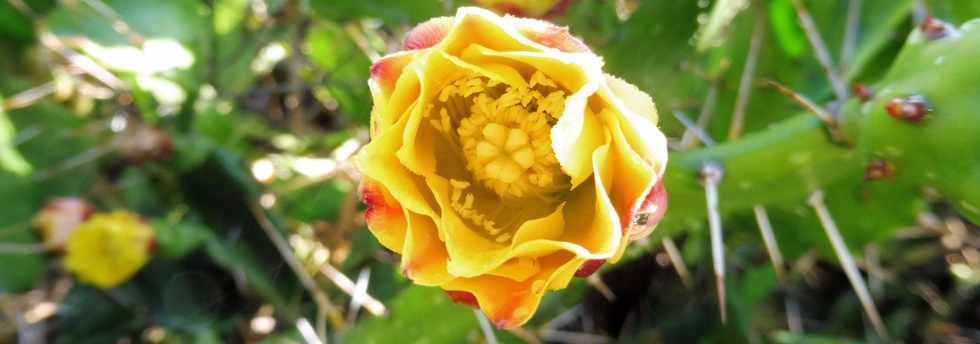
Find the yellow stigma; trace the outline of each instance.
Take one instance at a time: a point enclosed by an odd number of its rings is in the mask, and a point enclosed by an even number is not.
[[[442,130],[449,125],[451,116],[459,119],[458,126],[455,130],[469,171],[473,174],[473,179],[503,198],[520,198],[534,195],[542,197],[567,187],[567,176],[562,172],[551,148],[550,130],[563,111],[565,94],[554,82],[537,71],[531,78],[528,86],[508,86],[478,77],[461,79],[443,89],[439,100],[447,103],[440,113],[442,118],[433,121],[433,125]]]

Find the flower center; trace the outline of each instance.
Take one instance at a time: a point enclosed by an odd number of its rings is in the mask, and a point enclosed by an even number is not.
[[[551,148],[550,130],[563,110],[564,102],[564,91],[558,90],[555,83],[537,71],[528,86],[508,86],[481,78],[464,78],[445,88],[440,96],[450,104],[464,99],[463,104],[448,105],[460,119],[456,131],[467,168],[473,175],[473,179],[503,198],[521,198],[533,195],[543,196],[560,190],[568,185]],[[448,117],[450,111],[443,111]]]
[[[467,176],[451,173],[451,206],[456,213],[479,228],[496,242],[505,243],[511,239],[513,230],[523,217],[538,217],[558,199],[557,195],[568,190],[570,186],[570,178],[562,171],[551,147],[550,130],[564,110],[565,92],[540,72],[535,72],[525,85],[513,86],[478,76],[463,77],[445,86],[427,110],[430,124],[445,138],[448,145],[461,152]]]

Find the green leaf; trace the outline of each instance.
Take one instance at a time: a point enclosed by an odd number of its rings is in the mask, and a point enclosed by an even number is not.
[[[793,57],[800,57],[807,48],[807,44],[805,34],[798,24],[796,12],[790,0],[774,0],[769,2],[769,19],[778,43],[786,55]]]
[[[171,223],[163,219],[153,219],[152,223],[157,235],[157,254],[161,257],[167,259],[173,259],[180,258],[188,254],[209,240],[213,238],[213,235],[209,228],[199,223],[187,222]]]
[[[824,336],[812,334],[795,334],[787,332],[777,332],[773,339],[775,343],[780,344],[859,344],[863,342],[842,338],[839,336]]]
[[[38,244],[39,240],[34,234],[31,227],[30,220],[39,202],[38,190],[28,177],[19,176],[0,170],[0,199],[17,201],[7,202],[0,209],[0,243],[9,244]],[[0,254],[0,284],[0,292],[22,292],[30,289],[39,282],[47,270],[47,259],[43,253],[30,254],[16,253]]]
[[[0,168],[15,174],[23,176],[31,173],[32,167],[17,150],[15,146],[15,142],[16,130],[14,126],[3,107],[3,97],[0,97]]]
[[[8,1],[0,2],[0,39],[5,40],[11,40],[17,42],[24,43],[33,41],[36,37],[32,21],[18,10]]]
[[[327,22],[321,22],[310,29],[304,42],[305,49],[313,62],[327,74],[326,90],[332,97],[336,99],[341,109],[349,118],[364,124],[369,123],[371,98],[366,84],[371,63],[340,25]]]
[[[360,322],[349,331],[343,335],[343,342],[358,343],[413,343],[423,341],[430,343],[457,343],[464,342],[470,333],[478,329],[477,319],[470,308],[452,303],[441,289],[429,287],[414,286],[404,289],[390,304],[390,317],[380,318]]]
[[[354,191],[354,185],[348,181],[339,179],[335,179],[313,186],[298,190],[282,196],[280,204],[283,213],[294,219],[305,222],[310,222],[318,220],[335,220],[339,210],[347,194]]]
[[[60,305],[57,320],[57,326],[60,330],[59,335],[54,343],[101,343],[114,342],[120,338],[136,331],[146,325],[146,316],[129,308],[132,304],[148,301],[141,299],[139,288],[127,283],[110,291],[104,291],[81,284],[75,284]]]
[[[77,48],[111,70],[117,72],[133,91],[135,103],[141,110],[141,114],[147,121],[156,122],[159,111],[173,113],[188,99],[188,94],[197,90],[201,81],[208,50],[207,44],[211,31],[204,15],[205,11],[200,2],[191,0],[148,1],[107,0],[96,2],[69,2],[52,12],[46,20],[52,32],[69,42],[71,38],[84,37],[87,43]],[[120,29],[120,25],[113,23],[118,20],[125,23],[130,30]],[[99,9],[92,7],[93,3],[98,4]]]
[[[361,18],[379,18],[389,23],[396,24],[413,24],[429,18],[446,14],[440,1],[411,1],[389,0],[357,1],[342,1],[321,0],[310,2],[315,14],[334,20],[343,21]]]

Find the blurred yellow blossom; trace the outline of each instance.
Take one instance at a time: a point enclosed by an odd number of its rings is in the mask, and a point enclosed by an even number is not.
[[[80,281],[105,289],[115,287],[128,279],[140,269],[150,259],[155,243],[155,231],[137,215],[124,211],[115,211],[110,213],[102,213],[96,214],[82,224],[69,236],[65,249],[65,265],[68,270],[76,274]]]

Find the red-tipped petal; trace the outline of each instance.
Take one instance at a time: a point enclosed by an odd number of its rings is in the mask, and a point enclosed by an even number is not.
[[[570,33],[567,27],[559,26],[546,21],[526,18],[515,18],[520,24],[519,26],[522,33],[530,39],[542,45],[566,52],[573,53],[590,52],[590,49],[581,41]]]
[[[391,94],[398,80],[401,76],[406,66],[414,59],[414,55],[410,53],[397,53],[383,57],[376,61],[370,68],[370,77],[377,82],[385,94]]]
[[[453,22],[453,17],[438,17],[429,20],[418,25],[409,32],[402,47],[406,50],[413,50],[429,48],[441,42],[448,32]]]
[[[389,217],[396,216],[402,219],[403,215],[400,204],[388,195],[381,185],[372,180],[364,179],[360,185],[359,190],[361,200],[367,207],[365,214],[365,220],[370,225],[382,225]]]
[[[479,308],[479,304],[474,294],[464,291],[453,291],[447,290],[446,292],[449,298],[455,303],[466,305],[475,308]]]
[[[579,268],[575,273],[575,276],[584,278],[590,276],[598,270],[606,261],[605,259],[597,259],[595,260],[589,260],[582,264]]]

